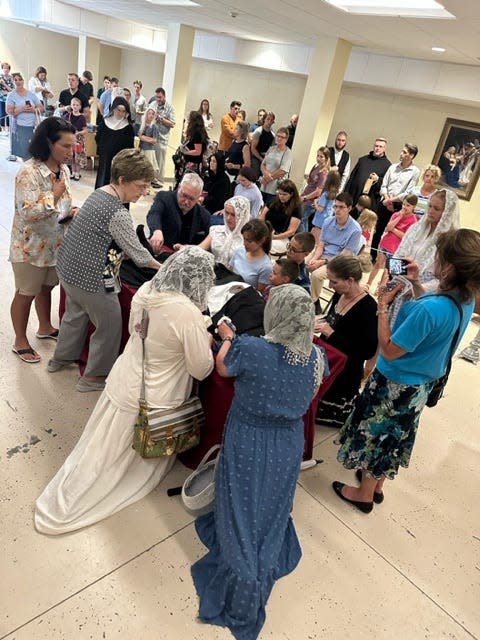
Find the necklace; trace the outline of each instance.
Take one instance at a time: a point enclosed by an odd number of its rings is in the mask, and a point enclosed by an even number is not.
[[[118,191],[113,184],[110,183],[108,186],[113,190],[118,199],[122,202],[123,202],[121,197],[120,196]]]
[[[366,295],[366,291],[361,291],[360,293],[356,295],[353,299],[345,302],[345,298],[344,300],[344,304],[340,306],[340,298],[335,307],[336,312],[339,314],[343,315],[352,307],[353,307],[356,300]]]

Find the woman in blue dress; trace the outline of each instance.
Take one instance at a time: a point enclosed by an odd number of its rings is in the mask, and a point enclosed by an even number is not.
[[[192,566],[192,574],[200,601],[199,618],[209,623],[228,627],[237,640],[255,640],[265,622],[265,606],[275,581],[293,570],[300,560],[301,550],[291,517],[292,504],[302,456],[304,439],[302,418],[321,381],[324,359],[312,344],[314,316],[314,309],[307,292],[299,286],[289,284],[273,287],[265,311],[264,325],[266,333],[264,337],[236,336],[229,326],[222,322],[218,328],[222,341],[216,364],[219,375],[235,377],[235,394],[226,424],[222,448],[217,465],[214,511],[199,518],[196,523],[197,533],[209,552]]]
[[[418,298],[404,304],[401,308],[391,331],[387,308],[404,284],[390,290],[383,290],[378,299],[378,337],[380,353],[377,365],[340,434],[340,447],[337,457],[346,469],[356,469],[356,476],[360,483],[358,488],[337,481],[333,482],[333,488],[337,495],[364,513],[371,512],[375,503],[380,503],[384,500],[383,487],[386,478],[394,479],[400,466],[408,467],[414,444],[420,416],[435,381],[445,374],[455,333],[459,330],[455,349],[464,333],[473,311],[476,297],[480,291],[480,232],[468,229],[446,231],[437,238],[433,272],[439,283],[435,293],[424,293],[418,265],[410,258],[407,275]]]

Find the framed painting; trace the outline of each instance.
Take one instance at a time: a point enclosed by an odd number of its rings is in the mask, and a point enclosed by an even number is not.
[[[441,168],[441,177],[440,182],[455,191],[459,197],[465,200],[470,200],[478,180],[480,169],[480,124],[471,122],[447,118],[436,149],[432,162]]]

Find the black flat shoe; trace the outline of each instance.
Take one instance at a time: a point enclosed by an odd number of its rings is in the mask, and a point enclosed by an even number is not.
[[[373,498],[373,502],[377,504],[381,504],[384,500],[384,495],[383,491],[381,492],[374,492]],[[355,476],[357,480],[361,483],[362,479],[362,471],[361,469],[357,469],[355,473]]]
[[[367,514],[371,512],[373,508],[373,502],[368,502],[358,501],[352,500],[346,497],[342,494],[342,490],[345,485],[344,483],[337,481],[332,482],[332,486],[336,494],[343,500],[349,503],[354,506],[362,512]]]

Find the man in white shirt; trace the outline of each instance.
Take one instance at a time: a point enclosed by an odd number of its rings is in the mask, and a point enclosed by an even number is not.
[[[414,188],[418,180],[420,173],[419,168],[414,165],[413,161],[418,152],[418,148],[415,144],[405,143],[400,155],[400,162],[390,165],[383,179],[380,191],[381,200],[376,213],[378,218],[375,232],[372,239],[372,249],[377,249],[381,237],[393,213],[401,209],[403,200]]]
[[[165,161],[170,131],[176,124],[176,117],[174,109],[172,105],[166,101],[166,95],[165,90],[161,87],[155,88],[155,96],[150,99],[148,103],[156,105],[156,123],[158,127],[159,133],[158,141],[155,145],[155,151],[157,162],[159,167],[158,180],[163,187],[165,167]]]

